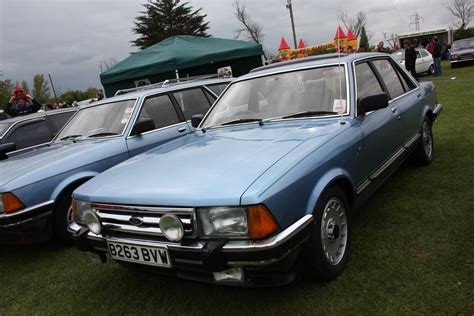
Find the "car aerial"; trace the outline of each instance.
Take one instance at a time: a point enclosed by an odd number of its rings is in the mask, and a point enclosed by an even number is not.
[[[7,159],[0,161],[0,243],[22,244],[43,242],[54,236],[59,241],[67,242],[70,238],[67,232],[67,227],[71,217],[71,192],[78,186],[103,171],[129,158],[160,144],[184,136],[194,130],[188,121],[192,115],[207,112],[217,97],[213,90],[217,86],[227,85],[231,78],[215,78],[217,79],[197,80],[173,84],[166,84],[158,88],[137,91],[103,100],[80,109],[62,129],[51,143],[46,147],[12,156],[1,153]]]
[[[257,69],[233,81],[219,98],[205,117],[193,116],[192,123],[196,132],[137,156],[102,173],[73,192],[73,207],[74,221],[68,226],[78,250],[91,252],[104,261],[109,257],[132,268],[149,269],[183,278],[225,284],[256,286],[291,282],[304,261],[308,277],[320,280],[332,280],[342,272],[347,263],[351,238],[351,217],[403,160],[410,156],[419,164],[429,164],[433,158],[433,141],[431,127],[443,106],[437,102],[434,84],[430,82],[419,83],[387,54],[362,53],[345,56],[330,55],[274,64]]]
[[[62,127],[74,114],[78,110],[68,108],[30,114],[7,119],[0,121],[0,160],[5,157],[6,153],[10,153],[10,155],[17,154],[28,150],[45,146],[52,140]]]
[[[434,74],[434,60],[432,56],[426,49],[422,48],[416,48],[415,50],[417,55],[415,67],[417,74],[421,74],[425,73],[430,74]],[[405,67],[405,50],[400,50],[391,54],[392,57],[404,67]]]
[[[450,52],[451,67],[454,68],[461,63],[465,63],[474,61],[474,38],[470,38],[461,40],[454,41],[451,47]]]

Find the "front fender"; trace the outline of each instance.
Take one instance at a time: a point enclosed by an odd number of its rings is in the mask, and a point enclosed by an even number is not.
[[[338,168],[333,168],[328,171],[323,175],[319,179],[312,191],[309,197],[308,202],[306,206],[306,215],[312,215],[315,209],[318,200],[321,195],[330,185],[339,180],[343,180],[349,182],[352,188],[354,187],[352,179],[346,169]]]
[[[59,195],[67,188],[72,184],[78,182],[91,179],[92,178],[99,174],[98,172],[94,171],[85,171],[78,173],[74,174],[63,180],[59,183],[53,191],[50,197],[50,200],[56,200]]]

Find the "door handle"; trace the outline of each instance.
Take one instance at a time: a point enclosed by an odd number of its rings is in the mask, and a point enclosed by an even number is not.
[[[176,130],[180,133],[182,133],[186,131],[186,127],[181,127]]]
[[[392,113],[395,113],[397,111],[397,107],[393,106],[395,107],[391,107],[390,109]]]

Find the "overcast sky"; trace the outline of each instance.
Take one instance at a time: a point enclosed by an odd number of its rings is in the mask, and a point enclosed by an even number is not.
[[[27,80],[31,82],[33,75],[37,73],[51,74],[57,90],[61,92],[71,89],[85,89],[91,86],[99,87],[99,62],[107,58],[112,57],[122,60],[137,48],[131,46],[130,41],[137,37],[131,31],[134,19],[143,8],[144,0],[0,0],[0,71],[4,74],[0,79]],[[371,45],[384,38],[382,32],[399,33],[415,30],[413,26],[409,27],[410,15],[417,12],[425,19],[421,23],[421,29],[452,25],[453,20],[443,5],[447,0],[355,0],[348,1],[338,0],[293,0],[297,38],[303,38],[307,44],[317,44],[331,41],[338,25],[337,15],[342,10],[353,16],[360,10],[366,11],[368,19],[367,27],[372,36]],[[264,49],[272,54],[277,49],[281,36],[285,36],[289,44],[293,45],[288,11],[285,7],[286,0],[240,0],[245,4],[252,19],[263,25],[265,37]],[[232,38],[237,27],[233,14],[232,0],[188,0],[195,8],[202,7],[210,24],[209,33],[216,37]]]

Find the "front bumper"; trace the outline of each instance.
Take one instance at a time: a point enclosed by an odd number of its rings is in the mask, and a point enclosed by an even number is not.
[[[242,268],[244,272],[243,280],[230,282],[226,281],[221,283],[232,285],[249,286],[279,285],[292,282],[296,275],[296,261],[301,247],[310,237],[313,220],[313,215],[306,215],[289,227],[278,234],[267,239],[255,241],[241,240],[183,240],[179,243],[173,243],[161,240],[122,238],[107,237],[107,231],[100,235],[93,234],[86,228],[73,223],[69,226],[69,230],[72,234],[75,245],[79,250],[97,253],[103,258],[108,251],[107,241],[133,243],[137,245],[154,243],[158,246],[167,248],[172,261],[172,269],[158,268],[153,267],[154,271],[173,275],[182,278],[214,283],[220,283],[215,281],[213,273],[233,268]],[[142,269],[150,269],[142,265]]]
[[[10,214],[0,214],[0,244],[20,245],[40,243],[51,239],[52,231],[52,214],[54,201],[48,201],[24,209],[20,211]]]
[[[437,103],[433,109],[434,120],[436,120],[439,116],[443,109],[443,105],[439,103]]]

